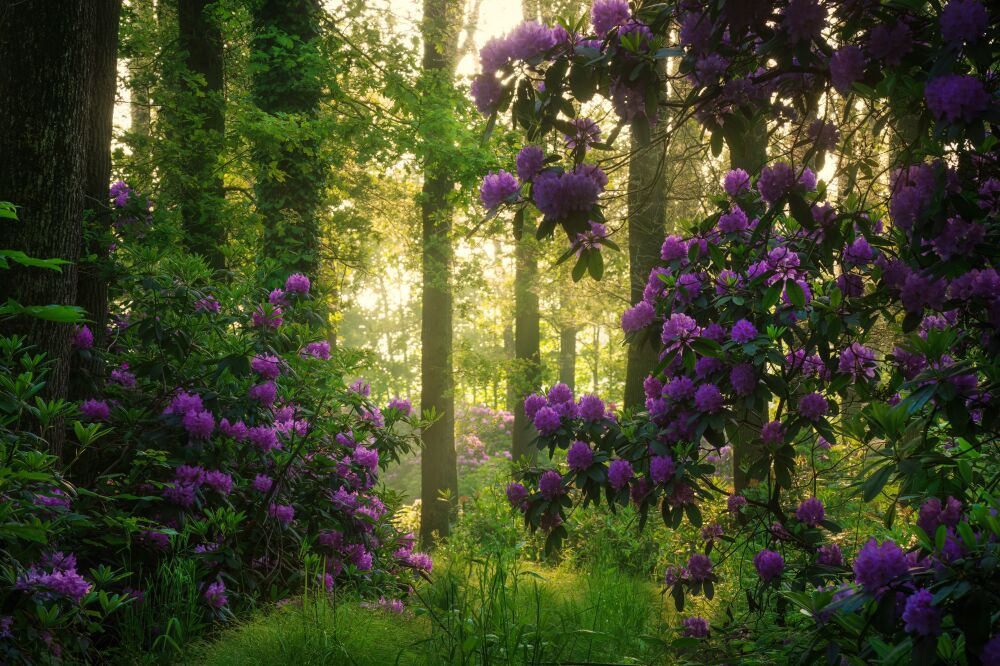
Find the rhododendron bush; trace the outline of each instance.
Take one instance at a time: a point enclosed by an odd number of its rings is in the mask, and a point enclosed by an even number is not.
[[[412,428],[393,428],[411,417],[407,401],[375,405],[360,384],[348,386],[342,377],[355,371],[355,360],[334,352],[311,323],[318,321],[308,276],[292,273],[272,288],[268,278],[234,275],[227,283],[209,280],[202,263],[140,244],[127,224],[116,225],[114,259],[123,269],[115,288],[108,349],[97,349],[89,326],[66,327],[78,354],[102,359],[105,373],[79,404],[50,404],[35,398],[46,380],[47,362],[15,338],[0,338],[3,480],[3,588],[0,594],[1,661],[41,663],[42,655],[81,659],[94,647],[114,647],[124,615],[156,600],[144,596],[159,567],[182,559],[193,562],[197,597],[204,620],[230,618],[232,610],[298,594],[307,586],[326,591],[345,587],[378,597],[403,598],[418,575],[431,569],[430,557],[414,551],[413,535],[400,534],[390,521],[392,511],[375,490],[379,471],[416,445]],[[45,437],[65,423],[69,433],[61,459],[47,453]],[[117,183],[111,197],[129,225],[139,222],[125,207],[131,191]],[[170,626],[143,626],[149,643]]]
[[[602,251],[612,247],[601,198],[608,181],[596,152],[611,147],[600,140],[627,127],[642,141],[659,141],[692,118],[707,130],[717,157],[727,145],[733,158],[754,153],[755,127],[787,137],[791,150],[758,163],[741,157],[706,208],[711,213],[666,238],[642,300],[622,314],[622,326],[636,344],[651,340],[661,351],[659,364],[646,381],[645,410],[611,416],[598,396],[576,397],[562,384],[524,401],[544,449],[566,451],[566,466],[529,468],[507,488],[510,501],[555,547],[566,535],[563,519],[574,505],[631,503],[673,526],[702,523],[701,503],[727,495],[735,539],[710,525],[704,548],[665,576],[678,610],[689,594],[712,598],[727,561],[746,543],[758,544],[752,562],[758,581],[747,593],[751,610],[802,608],[815,631],[795,648],[803,662],[896,663],[1000,663],[997,483],[1000,306],[997,122],[997,14],[975,0],[952,0],[944,5],[909,2],[637,2],[596,0],[587,22],[527,23],[486,45],[473,91],[481,112],[495,116],[507,111],[529,140],[510,169],[485,176],[480,195],[487,209],[538,210],[538,238],[565,231],[576,278],[603,273]],[[814,495],[838,467],[818,464],[815,453],[845,440],[860,444],[865,456],[854,486],[864,502],[888,496],[887,526],[899,515],[915,515],[897,540],[866,538],[849,551],[837,520]],[[892,134],[895,146],[883,179],[865,165],[873,184],[859,185],[859,165],[850,163],[851,133],[865,123]],[[725,446],[733,446],[739,488],[720,486],[715,466]],[[605,99],[615,109],[617,125],[601,128],[580,113]],[[689,639],[711,635],[705,620],[688,617],[682,630]],[[839,156],[835,188],[816,177],[826,161]]]

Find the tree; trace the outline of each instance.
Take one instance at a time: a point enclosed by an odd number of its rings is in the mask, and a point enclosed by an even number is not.
[[[422,138],[424,178],[420,199],[422,227],[422,267],[423,273],[421,343],[421,410],[432,410],[439,419],[423,431],[424,453],[421,468],[421,541],[427,544],[448,534],[452,503],[441,499],[442,492],[448,494],[453,502],[457,491],[457,467],[454,440],[454,381],[452,365],[453,339],[453,299],[451,279],[453,252],[451,236],[453,208],[450,198],[454,187],[454,180],[447,163],[450,153],[448,140],[452,132],[453,118],[449,100],[454,96],[453,81],[456,57],[460,4],[454,0],[425,0],[421,29],[423,40],[422,72],[418,87],[424,111]]]
[[[96,348],[104,348],[108,316],[108,278],[105,272],[107,253],[106,233],[109,228],[108,192],[111,170],[111,146],[114,106],[116,97],[118,34],[121,9],[121,0],[108,1],[95,4],[93,64],[91,75],[92,102],[89,108],[90,116],[87,122],[88,138],[85,173],[84,205],[90,233],[87,238],[84,249],[87,257],[80,264],[77,301],[93,324],[91,328]],[[74,393],[100,380],[103,367],[96,354],[85,363],[80,363],[74,372]]]
[[[751,456],[751,449],[760,432],[761,428],[767,421],[768,404],[756,404],[752,410],[741,406],[737,411],[734,420],[737,424],[732,434],[734,493],[740,493],[745,489],[750,480],[747,470]],[[733,169],[742,169],[750,173],[756,173],[767,160],[767,120],[761,116],[750,122],[748,132],[737,140],[727,142],[730,155],[730,164]]]
[[[63,259],[71,263],[58,272],[18,267],[8,272],[0,289],[0,303],[10,299],[29,304],[76,304],[78,297],[78,263],[81,253],[83,216],[89,180],[88,160],[98,140],[90,130],[94,120],[95,83],[108,80],[96,70],[113,64],[113,59],[96,57],[100,35],[105,35],[117,3],[112,0],[76,0],[58,3],[15,3],[0,13],[0,96],[4,101],[0,116],[0,152],[5,162],[0,171],[0,194],[20,207],[20,223],[0,225],[0,247],[18,250],[35,257]],[[38,352],[45,352],[54,363],[46,391],[53,400],[67,397],[72,334],[63,324],[34,318],[2,321],[2,333],[23,333]],[[55,450],[61,449],[61,438],[49,442]]]
[[[633,132],[629,165],[628,194],[628,214],[630,294],[632,306],[642,301],[649,274],[659,259],[659,248],[665,234],[666,201],[665,146],[669,144],[668,139],[657,140],[643,146]],[[643,382],[657,363],[659,354],[654,341],[647,336],[639,336],[629,344],[624,399],[624,408],[642,408],[645,398]]]
[[[523,400],[526,395],[540,388],[542,370],[540,348],[541,342],[539,300],[537,289],[538,268],[537,245],[535,238],[535,225],[522,209],[518,214],[523,223],[520,237],[515,240],[515,272],[514,287],[515,297],[514,364],[508,380],[514,385],[514,418],[511,455],[514,461],[524,456],[534,457],[535,450],[531,445],[536,433],[524,410]]]
[[[224,62],[224,42],[218,22],[212,15],[215,4],[214,0],[176,0],[178,62],[169,64],[167,75],[170,105],[164,112],[171,164],[164,174],[164,188],[167,195],[179,208],[185,245],[192,252],[203,256],[212,269],[225,268],[225,233],[222,213],[224,198],[223,181],[221,168],[225,129]]]
[[[252,99],[260,111],[267,115],[255,129],[254,146],[256,207],[262,218],[267,255],[278,260],[284,271],[315,275],[319,264],[320,211],[324,198],[328,166],[320,158],[320,137],[316,130],[317,116],[323,95],[320,21],[323,11],[318,0],[258,0],[251,9],[255,33],[251,43]]]

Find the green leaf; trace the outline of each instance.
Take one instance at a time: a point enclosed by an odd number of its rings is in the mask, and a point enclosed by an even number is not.
[[[869,476],[862,485],[863,497],[864,502],[870,502],[880,493],[888,481],[895,467],[895,463],[888,463]]]
[[[604,261],[602,252],[599,250],[591,250],[590,257],[588,264],[588,269],[590,274],[593,279],[598,280],[602,278],[604,271]]]
[[[805,293],[801,286],[793,280],[790,279],[785,281],[785,289],[790,302],[798,309],[802,309],[806,306]]]
[[[810,230],[814,229],[816,225],[810,206],[801,195],[793,194],[788,195],[789,208],[794,219],[804,228]]]
[[[23,306],[12,299],[8,299],[7,303],[0,307],[0,316],[11,315],[24,315],[52,322],[70,324],[83,322],[85,318],[85,312],[80,306],[51,305],[33,306]]]
[[[587,271],[589,263],[588,251],[584,250],[579,257],[573,269],[571,274],[574,282],[579,282]]]

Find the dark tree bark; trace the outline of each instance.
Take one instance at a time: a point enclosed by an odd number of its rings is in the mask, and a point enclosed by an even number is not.
[[[559,381],[567,385],[571,391],[575,391],[575,383],[577,352],[576,348],[577,336],[579,328],[575,326],[569,325],[560,330],[559,373]]]
[[[453,212],[450,196],[454,189],[454,181],[447,163],[447,147],[440,144],[441,136],[424,136],[424,181],[420,200],[422,224],[422,266],[423,270],[421,344],[421,409],[434,411],[440,418],[422,432],[424,449],[421,471],[421,541],[428,546],[449,533],[451,515],[457,499],[457,467],[454,440],[454,380],[452,363],[453,339],[453,297],[451,279],[453,252],[451,237]],[[418,86],[425,108],[437,106],[433,113],[451,113],[448,101],[452,95],[460,6],[455,0],[424,0],[421,30],[424,43],[421,80]],[[450,501],[442,499],[442,493],[448,494]]]
[[[0,224],[0,247],[20,250],[34,257],[65,259],[73,263],[59,272],[35,269],[6,270],[0,280],[0,303],[12,298],[23,304],[76,304],[78,267],[81,250],[84,198],[93,76],[96,20],[101,2],[94,0],[67,0],[59,3],[36,0],[5,4],[0,10],[0,173],[0,198],[18,204],[20,222]],[[67,397],[71,331],[64,325],[32,319],[0,321],[0,332],[25,334],[37,351],[45,352],[54,363],[46,389],[49,398]],[[55,451],[61,450],[61,436],[56,434],[49,443]]]
[[[538,263],[535,236],[535,225],[528,214],[522,210],[517,213],[523,222],[521,237],[515,241],[515,333],[514,386],[515,390],[513,436],[511,454],[515,461],[523,457],[534,461],[537,451],[530,445],[537,433],[524,411],[523,399],[526,395],[541,388],[540,324],[539,301],[537,291]]]
[[[263,219],[264,241],[268,256],[277,259],[286,273],[299,272],[315,276],[319,262],[320,209],[325,193],[327,165],[320,161],[320,139],[307,129],[316,120],[322,95],[320,37],[319,22],[322,12],[319,0],[258,0],[253,10],[255,34],[252,41],[253,100],[260,110],[270,114],[280,121],[294,122],[304,128],[286,139],[264,138],[258,141],[254,151],[257,168],[255,187],[256,207]]]
[[[225,244],[225,231],[222,217],[224,197],[221,158],[224,146],[225,120],[224,83],[224,43],[219,25],[211,15],[214,0],[176,0],[178,36],[177,46],[183,58],[175,75],[176,96],[174,107],[169,110],[169,134],[177,151],[177,159],[173,169],[165,175],[168,187],[179,208],[186,246],[192,252],[203,256],[212,269],[225,268],[225,259],[222,250]]]
[[[659,263],[659,250],[665,236],[666,216],[666,180],[665,175],[666,141],[655,141],[643,147],[633,135],[631,142],[628,189],[628,213],[630,276],[630,299],[633,306],[641,301],[650,272]],[[654,336],[641,334],[628,345],[623,407],[628,408],[643,408],[645,400],[643,382],[658,362],[658,339]]]
[[[111,169],[111,146],[114,106],[116,97],[118,36],[121,0],[102,0],[95,3],[94,48],[91,88],[92,100],[89,111],[87,148],[84,189],[84,206],[87,211],[86,219],[92,233],[91,240],[84,245],[88,260],[80,263],[77,301],[91,321],[95,349],[106,348],[108,313],[108,278],[104,270],[107,254],[107,246],[104,236],[111,222],[108,198]],[[103,378],[103,366],[98,355],[91,355],[88,360],[74,365],[71,390],[76,397],[84,398]]]

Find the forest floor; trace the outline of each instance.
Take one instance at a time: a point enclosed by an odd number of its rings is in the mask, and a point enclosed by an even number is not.
[[[612,569],[573,572],[566,567],[539,566],[503,556],[482,558],[454,559],[440,564],[428,583],[421,585],[403,612],[381,609],[349,597],[299,598],[224,631],[212,641],[194,646],[185,662],[209,666],[331,665],[378,666],[389,664],[431,666],[458,664],[670,664],[668,653],[676,653],[665,640],[670,613],[655,584]]]

